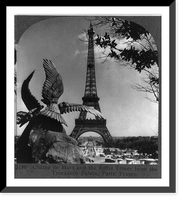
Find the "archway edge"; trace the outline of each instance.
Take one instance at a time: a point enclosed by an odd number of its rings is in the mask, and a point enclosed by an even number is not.
[[[75,138],[76,140],[82,135],[88,132],[92,132],[96,133],[102,137],[105,143],[106,141],[106,140],[104,136],[102,135],[101,131],[94,129],[90,129],[92,130],[83,130],[80,132],[79,133],[77,136],[77,138]]]
[[[19,41],[22,36],[27,29],[28,29],[35,24],[45,20],[54,18],[59,17],[61,16],[42,16],[38,15],[40,16],[28,15],[16,15],[15,18],[15,42],[17,45]]]
[[[160,46],[160,36],[161,20],[161,16],[119,16],[122,18],[136,23],[140,25],[149,31],[153,37],[156,43],[158,50],[159,54],[161,49]],[[16,15],[15,18],[15,42],[17,45],[19,41],[24,32],[33,25],[44,20],[61,17],[65,17],[63,16],[51,16],[47,15],[43,16],[27,15]],[[80,16],[76,16],[74,17],[78,17]]]

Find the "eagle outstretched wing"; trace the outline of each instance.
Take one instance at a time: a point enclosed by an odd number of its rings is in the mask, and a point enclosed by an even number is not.
[[[90,113],[96,116],[97,117],[104,119],[103,118],[103,117],[101,113],[102,112],[100,112],[94,108],[92,107],[87,106],[79,104],[74,104],[65,102],[61,102],[63,103],[58,104],[58,108],[59,108],[61,114],[66,113],[72,112],[75,111],[85,111]]]
[[[22,85],[21,92],[21,96],[24,103],[29,111],[30,112],[19,111],[17,114],[17,124],[21,125],[20,126],[20,127],[22,126],[29,121],[30,121],[33,116],[36,116],[43,107],[38,101],[31,93],[29,89],[29,83],[33,76],[35,69],[24,81]]]
[[[43,85],[42,92],[42,98],[43,96],[42,102],[46,104],[46,105],[50,105],[52,103],[57,103],[59,98],[63,93],[64,89],[62,80],[61,76],[56,69],[56,68],[52,62],[52,61],[47,59],[43,59],[43,66],[45,71],[46,77],[46,79]]]
[[[29,89],[29,83],[32,78],[33,74],[34,74],[35,70],[26,78],[28,79],[25,79],[22,85],[21,92],[21,96],[24,103],[29,111],[35,108],[41,108],[41,106],[39,102],[37,100],[31,93]]]

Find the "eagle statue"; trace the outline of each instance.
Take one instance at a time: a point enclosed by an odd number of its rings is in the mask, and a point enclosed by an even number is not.
[[[43,59],[43,67],[45,71],[46,77],[46,79],[43,85],[42,92],[42,96],[44,98],[40,100],[45,104],[45,106],[41,105],[38,101],[31,93],[28,87],[30,81],[35,71],[35,70],[29,75],[27,79],[23,82],[21,90],[21,96],[24,103],[29,111],[30,112],[25,112],[21,111],[17,113],[17,124],[21,126],[28,122],[33,118],[39,115],[44,116],[50,119],[56,120],[57,121],[61,124],[63,124],[67,126],[67,124],[62,116],[63,113],[67,113],[75,111],[82,111],[82,110],[90,113],[100,118],[103,118],[102,114],[97,110],[92,107],[87,106],[80,104],[76,104],[72,103],[64,102],[58,104],[58,100],[63,93],[64,92],[64,88],[61,75],[60,75],[52,61],[47,59]]]
[[[28,124],[24,131],[17,142],[17,149],[21,149],[22,146],[27,147],[29,143],[29,136],[33,126],[38,127],[44,130],[66,133],[63,125],[67,126],[67,124],[62,115],[62,114],[71,112],[76,111],[83,111],[88,112],[102,119],[104,119],[102,115],[99,111],[92,107],[90,107],[80,104],[69,103],[67,102],[58,103],[58,100],[63,93],[64,92],[64,88],[61,75],[60,75],[52,61],[47,59],[43,59],[43,67],[45,72],[46,78],[42,88],[42,98],[40,102],[32,95],[29,88],[29,84],[34,74],[35,70],[25,79],[22,85],[21,90],[21,95],[22,99],[28,110],[28,112],[21,111],[17,112],[17,123],[20,127],[27,123]]]

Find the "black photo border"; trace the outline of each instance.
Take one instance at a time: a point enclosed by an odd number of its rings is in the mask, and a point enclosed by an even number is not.
[[[3,173],[3,178],[0,191],[3,193],[175,193],[176,191],[176,49],[175,38],[176,32],[175,34],[176,24],[176,5],[175,0],[168,5],[160,5],[163,6],[168,6],[170,14],[169,23],[170,26],[169,29],[170,38],[169,36],[170,44],[169,59],[170,67],[169,69],[170,73],[169,102],[170,100],[169,109],[169,145],[170,149],[169,160],[169,186],[163,187],[151,187],[153,186],[147,187],[110,187],[112,186],[106,187],[49,187],[11,187],[7,186],[6,177],[7,172],[8,174],[6,163],[6,154],[2,162],[3,167],[2,169]],[[4,139],[3,143],[6,144],[6,135],[2,138]],[[3,152],[6,152],[6,145],[3,150]],[[160,6],[158,5],[152,5],[155,6]],[[7,120],[6,125],[7,127]]]

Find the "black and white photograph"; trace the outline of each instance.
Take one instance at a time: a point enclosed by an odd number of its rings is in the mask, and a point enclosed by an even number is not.
[[[15,163],[46,164],[43,168],[50,164],[64,164],[63,170],[67,168],[66,164],[97,164],[104,165],[104,170],[108,165],[113,171],[89,172],[82,171],[80,175],[70,172],[67,176],[100,177],[128,177],[132,178],[140,177],[139,172],[145,177],[149,177],[149,168],[141,166],[160,166],[159,157],[160,148],[159,115],[160,70],[161,30],[161,16],[31,16],[17,16],[15,18],[15,93],[16,115],[15,140]],[[160,177],[160,169],[152,169],[151,175]],[[62,176],[64,173],[54,170],[52,176]],[[134,171],[125,165],[135,165]],[[123,167],[126,171],[112,172]],[[43,167],[32,165],[36,170]]]
[[[138,7],[134,6],[130,7],[66,7],[60,6],[54,7],[8,7],[7,12],[7,108],[6,161],[7,169],[6,178],[8,187],[2,191],[7,192],[43,192],[84,193],[92,192],[102,193],[165,192],[175,192],[175,79],[175,31],[175,4],[163,7]]]

